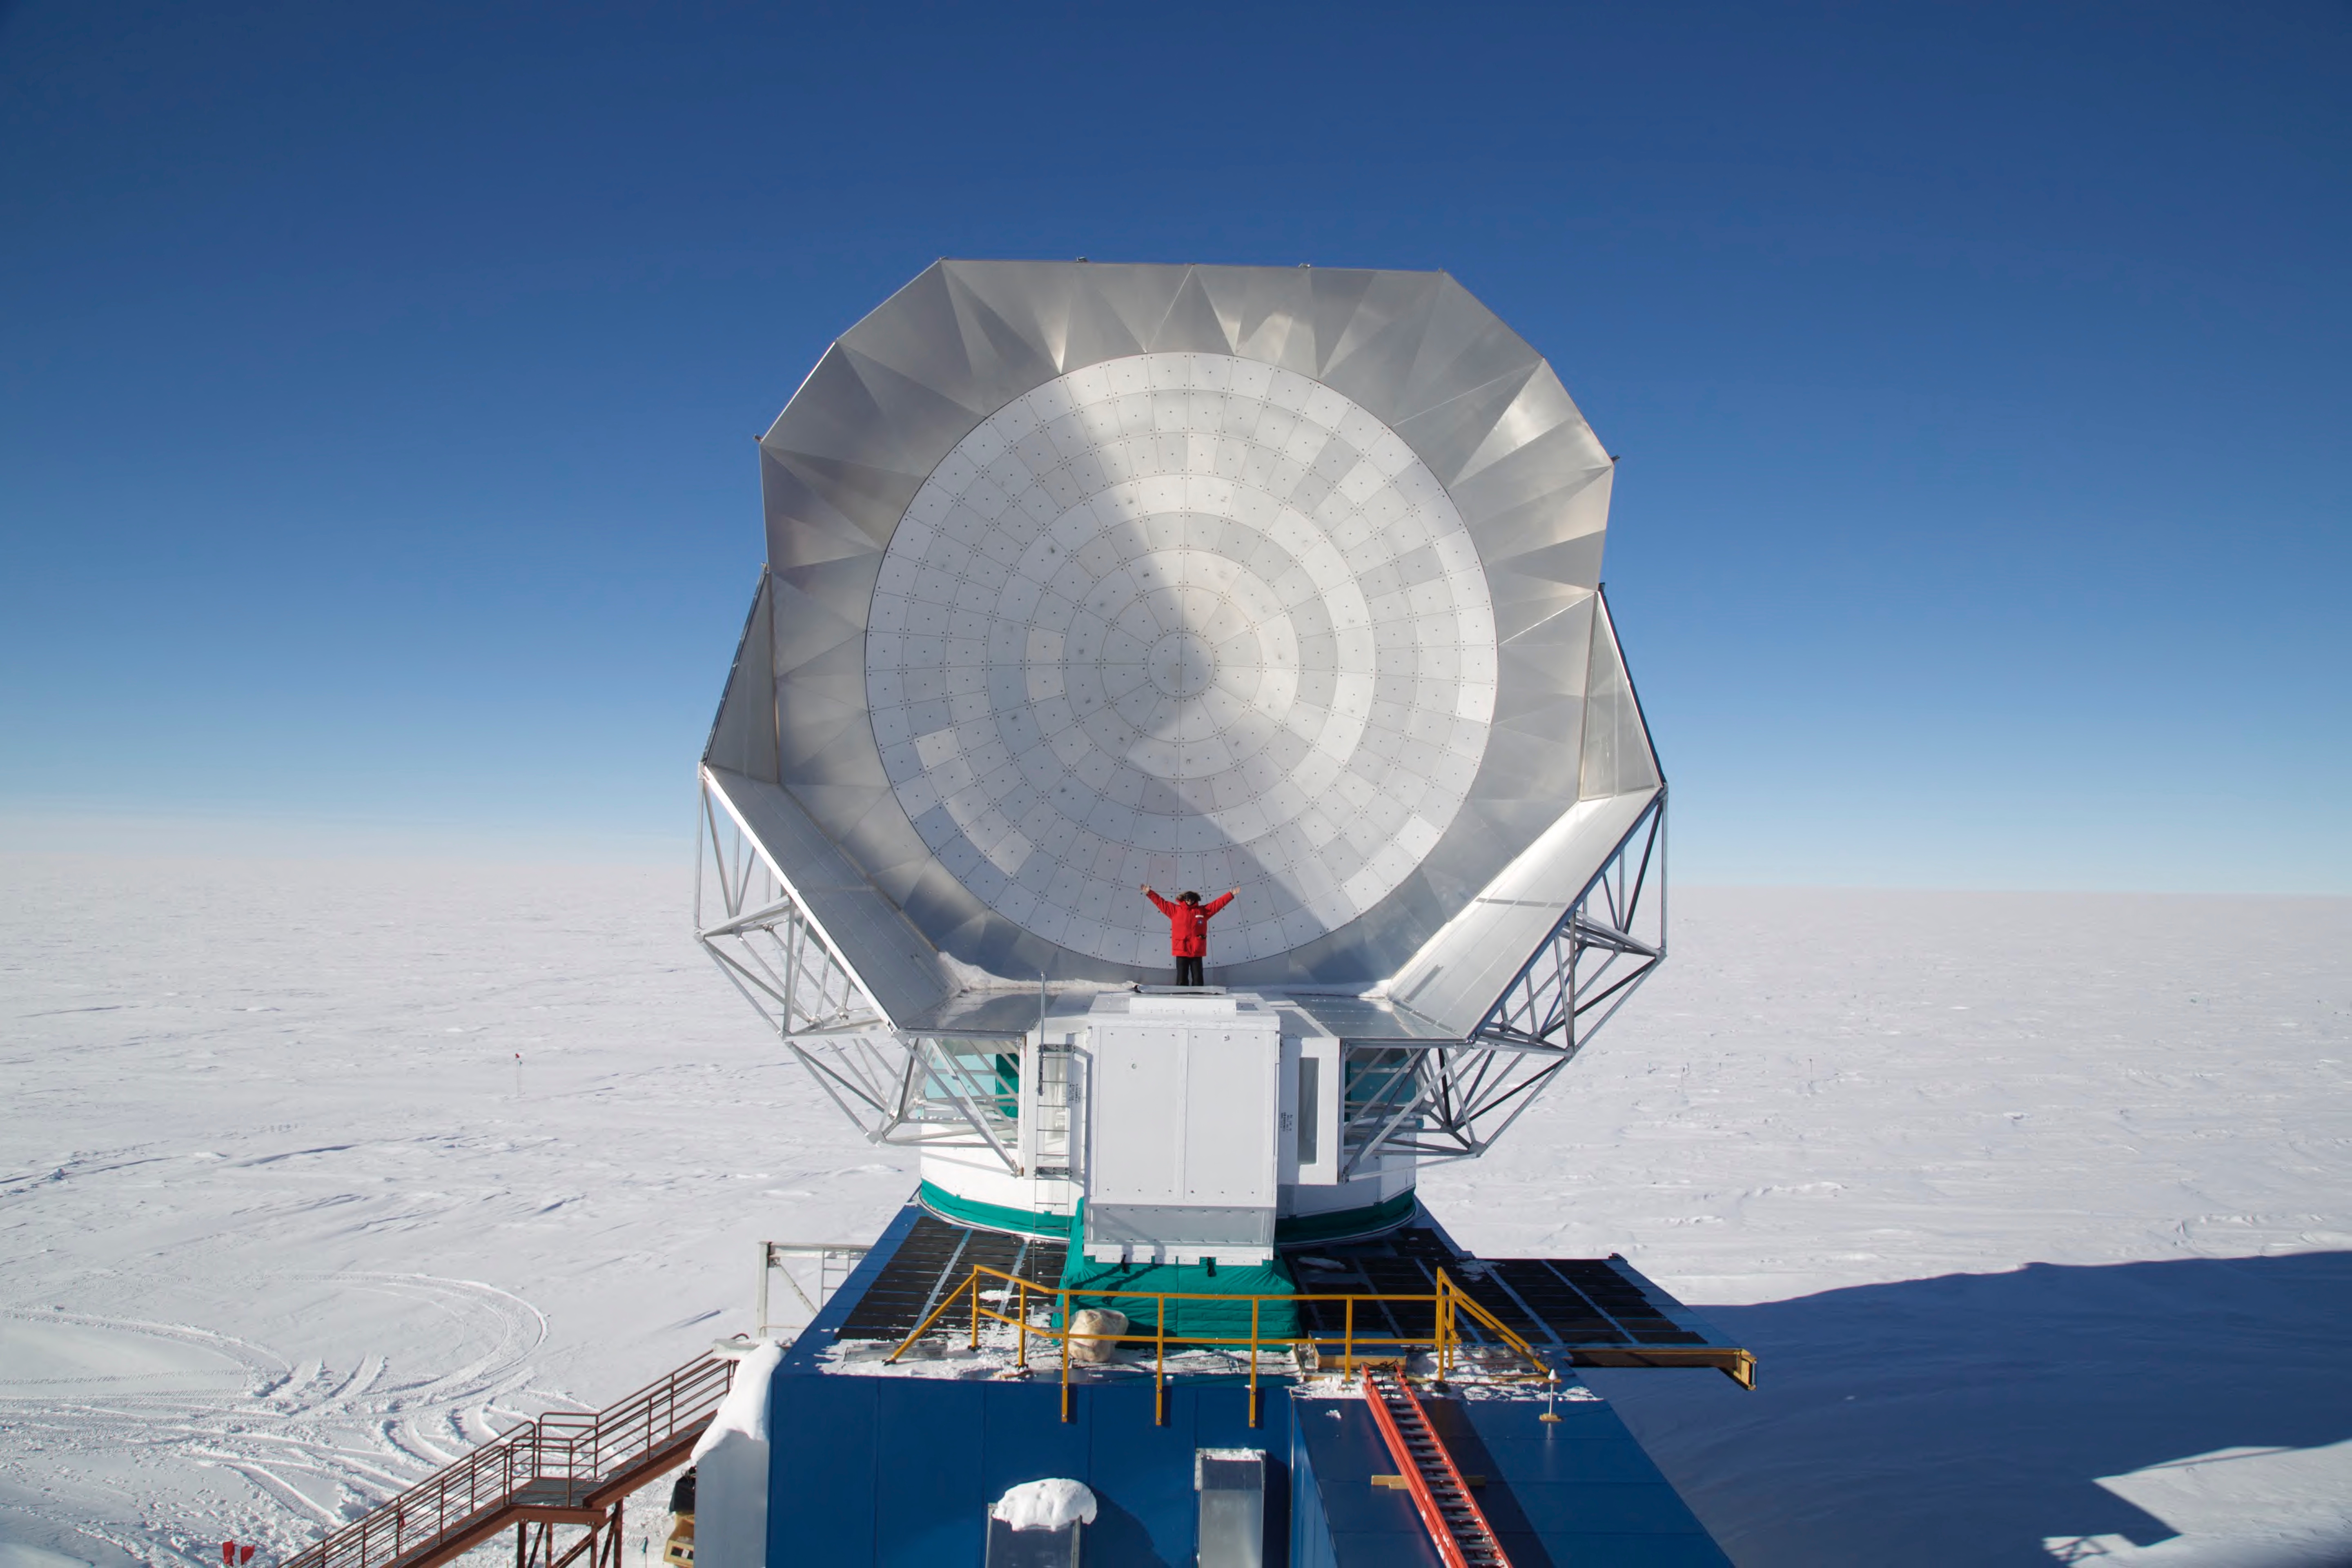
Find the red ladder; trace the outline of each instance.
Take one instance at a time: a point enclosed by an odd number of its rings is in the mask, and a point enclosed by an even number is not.
[[[1509,1561],[1442,1439],[1438,1436],[1415,1395],[1397,1370],[1368,1365],[1363,1373],[1365,1398],[1433,1540],[1448,1568],[1510,1568]]]

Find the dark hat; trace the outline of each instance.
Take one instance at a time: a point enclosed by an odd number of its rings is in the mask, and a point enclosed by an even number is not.
[[[1196,891],[1187,891],[1180,895],[1180,901],[1194,904],[1201,902],[1201,895]]]

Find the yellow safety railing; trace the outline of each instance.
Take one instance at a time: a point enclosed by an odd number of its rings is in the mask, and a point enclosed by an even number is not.
[[[1557,1375],[1526,1342],[1461,1289],[1441,1268],[1429,1293],[1309,1293],[1265,1295],[1047,1288],[992,1267],[975,1266],[967,1279],[946,1296],[886,1361],[892,1363],[929,1333],[933,1325],[961,1300],[970,1309],[970,1348],[978,1351],[982,1321],[1003,1324],[1018,1331],[1018,1364],[1027,1371],[1033,1334],[1059,1344],[1062,1420],[1071,1420],[1072,1342],[1152,1344],[1155,1424],[1165,1423],[1168,1346],[1248,1349],[1249,1426],[1258,1425],[1260,1358],[1267,1350],[1314,1347],[1319,1358],[1331,1342],[1309,1334],[1270,1335],[1261,1331],[1262,1310],[1268,1304],[1343,1303],[1343,1329],[1338,1343],[1342,1376],[1353,1375],[1363,1359],[1395,1360],[1403,1352],[1425,1349],[1434,1352],[1439,1377],[1449,1375],[1465,1346],[1459,1319],[1465,1314],[1524,1363],[1528,1370],[1503,1374],[1522,1379],[1551,1379]],[[1180,1301],[1248,1302],[1252,1330],[1246,1337],[1169,1332],[1169,1304]],[[1074,1296],[1090,1304],[1127,1299],[1155,1303],[1153,1332],[1084,1333],[1071,1328]],[[1433,1333],[1423,1336],[1359,1334],[1356,1326],[1358,1303],[1428,1304],[1433,1310]],[[1002,1311],[982,1299],[983,1282],[1003,1281]],[[1055,1315],[1045,1324],[1033,1323],[1033,1302],[1052,1304]],[[1385,1350],[1400,1355],[1364,1358],[1360,1350]]]

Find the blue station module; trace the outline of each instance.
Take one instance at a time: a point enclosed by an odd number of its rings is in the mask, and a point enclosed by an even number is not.
[[[1063,1243],[956,1225],[916,1204],[902,1213],[772,1373],[763,1500],[730,1498],[704,1479],[705,1541],[716,1513],[749,1505],[765,1513],[765,1563],[892,1565],[990,1564],[990,1508],[1023,1483],[1073,1479],[1091,1490],[1096,1515],[1075,1532],[1084,1563],[1103,1565],[1216,1563],[1364,1568],[1447,1563],[1364,1390],[1361,1363],[1390,1362],[1417,1374],[1418,1402],[1510,1564],[1694,1565],[1728,1563],[1612,1411],[1575,1377],[1577,1364],[1714,1367],[1745,1381],[1752,1363],[1621,1258],[1481,1260],[1465,1256],[1423,1211],[1381,1235],[1283,1247],[1286,1264],[1307,1280],[1296,1305],[1310,1348],[1262,1348],[1255,1380],[1244,1347],[1171,1346],[1162,1363],[1156,1340],[1129,1339],[1115,1361],[1064,1368],[1059,1343],[1034,1333],[1025,1373],[1017,1360],[1016,1330],[984,1305],[975,1351],[968,1291],[975,1268],[1051,1282],[1060,1274]],[[1255,1542],[1202,1541],[1219,1499],[1200,1486],[1202,1454],[1255,1456]],[[1439,1275],[1486,1310],[1461,1313],[1449,1376],[1435,1375]],[[1354,1297],[1357,1364],[1349,1367],[1347,1297]],[[1530,1366],[1496,1330],[1509,1328],[1536,1356]]]

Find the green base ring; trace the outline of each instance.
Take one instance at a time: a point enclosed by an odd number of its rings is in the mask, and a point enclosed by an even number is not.
[[[1411,1221],[1417,1210],[1417,1194],[1412,1190],[1376,1205],[1349,1210],[1277,1219],[1276,1246],[1286,1247],[1361,1239],[1381,1234]],[[971,1227],[1067,1240],[1072,1237],[1073,1217],[962,1198],[925,1180],[919,1187],[918,1203],[944,1221]]]

